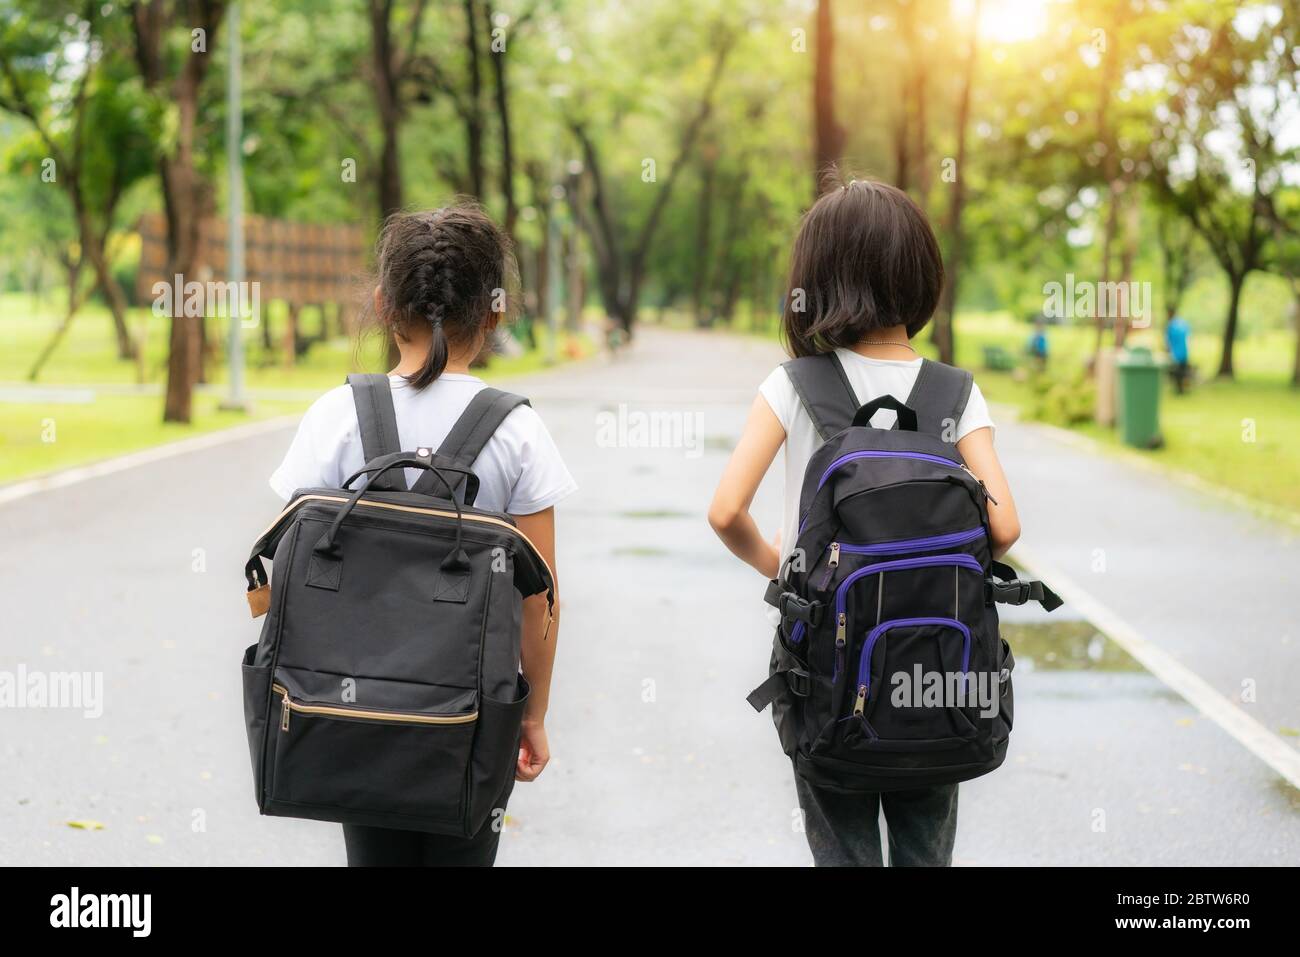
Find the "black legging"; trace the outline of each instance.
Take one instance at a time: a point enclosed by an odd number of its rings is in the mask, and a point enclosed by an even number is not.
[[[472,838],[464,838],[368,826],[343,824],[348,867],[394,866],[399,867],[467,866],[491,867],[496,857],[505,808],[513,788],[514,780],[512,774],[482,828]]]

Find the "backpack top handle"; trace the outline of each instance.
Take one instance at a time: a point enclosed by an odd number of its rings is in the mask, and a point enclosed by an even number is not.
[[[887,408],[893,410],[897,413],[897,429],[914,432],[918,430],[917,413],[891,394],[884,394],[863,405],[858,409],[851,422],[852,427],[870,426],[870,420],[879,409]]]
[[[384,464],[363,469],[367,476],[339,512],[325,533],[313,548],[316,554],[335,555],[337,551],[336,537],[343,522],[363,496],[383,474],[396,467],[413,467],[422,469],[436,476],[447,489],[448,495],[456,513],[455,547],[442,564],[443,568],[469,568],[469,559],[462,546],[463,534],[463,516],[461,506],[455,495],[453,484],[433,462],[433,454],[422,449],[422,453],[405,453],[384,457]]]
[[[472,506],[479,490],[480,482],[476,474],[469,469],[451,463],[441,454],[433,452],[429,463],[441,473],[452,473],[452,486],[458,486],[463,482],[463,505]],[[397,464],[396,459],[413,455],[419,456],[429,453],[429,449],[421,449],[414,453],[394,453],[377,458],[352,474],[341,485],[342,490],[351,491],[352,483],[365,474],[380,471]],[[431,472],[427,472],[420,477],[418,484],[422,486],[429,485],[428,489],[412,487],[412,491],[428,491],[431,495],[440,491],[436,481],[437,476]],[[372,479],[368,491],[383,490],[382,486],[378,485]],[[441,480],[443,485],[447,484],[445,475]]]
[[[852,425],[860,402],[836,353],[830,352],[788,360],[783,365],[799,399],[823,442]],[[913,388],[903,403],[916,415],[916,430],[945,440],[950,426],[959,422],[964,411],[973,385],[973,377],[968,371],[923,358]],[[905,427],[900,413],[900,430]]]

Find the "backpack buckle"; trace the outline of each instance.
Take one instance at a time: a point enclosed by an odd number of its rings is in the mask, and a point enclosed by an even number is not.
[[[810,601],[793,592],[783,592],[779,597],[777,605],[783,619],[792,619],[803,622],[810,627],[818,627],[822,621],[824,606],[821,602]]]
[[[796,668],[792,668],[785,673],[787,685],[792,694],[805,699],[811,694],[812,686],[812,680],[809,672]]]
[[[1032,582],[1017,579],[1009,581],[998,581],[990,580],[986,581],[987,589],[986,600],[987,604],[999,603],[1017,605],[1022,605],[1032,600]]]

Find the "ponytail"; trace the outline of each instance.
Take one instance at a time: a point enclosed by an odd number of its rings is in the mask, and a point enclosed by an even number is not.
[[[447,365],[449,354],[449,344],[441,319],[442,307],[435,305],[430,309],[429,318],[432,329],[430,347],[423,366],[417,373],[405,376],[408,383],[415,389],[423,389],[430,385],[442,375]]]

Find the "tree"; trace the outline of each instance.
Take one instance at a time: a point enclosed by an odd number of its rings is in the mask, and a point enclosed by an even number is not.
[[[1267,268],[1286,279],[1290,287],[1292,298],[1290,313],[1295,336],[1295,346],[1291,385],[1300,390],[1300,190],[1293,188],[1278,189],[1277,195],[1268,197],[1265,203],[1265,213],[1268,224],[1270,241],[1267,252]]]
[[[970,123],[970,104],[977,58],[980,2],[974,0],[969,22],[968,47],[961,78],[956,111],[956,131],[957,141],[946,222],[946,232],[948,247],[944,285],[931,336],[942,362],[953,364],[955,353],[955,309],[958,281],[965,253],[965,242],[963,218],[966,198],[966,168],[968,131]]]
[[[1297,66],[1291,54],[1300,42],[1300,24],[1292,1],[1289,19],[1279,8],[1273,30],[1257,24],[1253,36],[1233,18],[1225,17],[1212,28],[1185,26],[1172,43],[1169,80],[1174,92],[1156,113],[1162,135],[1151,147],[1157,195],[1191,222],[1228,278],[1230,293],[1217,376],[1232,379],[1242,290],[1249,274],[1263,267],[1271,195],[1281,182],[1281,167],[1289,152],[1278,144],[1291,111],[1288,93],[1295,96]],[[1224,132],[1235,142],[1224,146]]]
[[[825,173],[840,162],[845,140],[845,130],[836,120],[834,85],[834,19],[831,0],[817,0],[813,90],[814,146],[814,197],[820,194]]]
[[[135,57],[144,88],[165,107],[166,122],[173,132],[168,137],[160,137],[157,158],[167,229],[167,276],[194,277],[199,253],[202,217],[211,207],[211,186],[199,169],[200,136],[204,131],[200,116],[200,97],[225,8],[225,0],[135,0],[126,5],[133,29]],[[192,415],[192,391],[200,372],[202,332],[182,314],[171,316],[164,421],[190,423]]]
[[[681,124],[666,176],[659,180],[657,163],[654,179],[657,188],[645,218],[630,237],[615,215],[613,188],[606,170],[602,150],[587,120],[571,117],[569,127],[580,147],[591,188],[590,203],[569,202],[575,216],[590,239],[595,255],[598,287],[607,313],[615,324],[630,335],[634,325],[651,248],[676,184],[687,165],[703,127],[711,113],[726,63],[738,39],[737,31],[728,25],[720,25],[712,32],[715,38],[710,53],[707,79],[689,115]]]
[[[69,198],[80,248],[73,259],[65,262],[69,275],[69,299],[67,315],[51,343],[31,369],[33,379],[77,313],[88,291],[77,288],[83,266],[88,263],[112,315],[119,359],[131,360],[136,351],[126,323],[127,298],[112,271],[108,250],[109,237],[115,227],[115,213],[123,193],[146,174],[147,140],[136,122],[131,91],[124,84],[122,63],[113,60],[111,46],[106,49],[105,36],[112,28],[101,19],[99,3],[44,3],[0,24],[0,108],[24,116],[45,155],[37,168]]]
[[[400,133],[409,108],[410,91],[405,82],[410,76],[419,40],[426,7],[424,0],[416,0],[405,22],[401,24],[396,21],[394,0],[368,0],[371,30],[373,85],[382,141],[378,185],[379,212],[381,221],[403,208],[403,188]],[[407,41],[404,50],[396,39],[399,33],[405,33]]]

